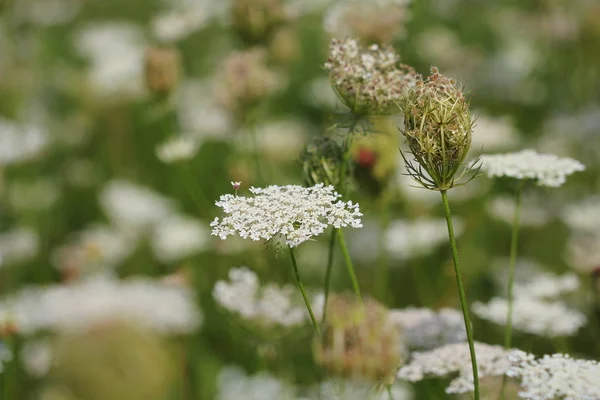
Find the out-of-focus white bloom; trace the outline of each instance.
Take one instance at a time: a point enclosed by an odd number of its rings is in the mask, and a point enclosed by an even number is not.
[[[315,394],[305,398],[300,398],[297,400],[391,400],[386,389],[382,388],[378,389],[374,387],[372,382],[367,382],[346,380],[336,381],[329,380],[320,384],[315,391]],[[391,388],[393,400],[412,400],[414,396],[413,390],[409,385],[402,382],[396,382]]]
[[[412,361],[399,369],[398,378],[412,382],[420,381],[429,377],[445,377],[449,375],[458,373],[458,377],[452,380],[446,389],[446,393],[465,393],[474,391],[471,361],[468,342],[449,344],[430,351],[412,353]],[[475,351],[477,355],[479,378],[490,376],[503,376],[511,365],[507,357],[510,352],[500,346],[496,346],[475,342]]]
[[[572,229],[581,232],[596,232],[600,226],[600,196],[596,196],[594,197],[588,198],[578,203],[566,206],[561,215],[563,220],[567,226]]]
[[[231,235],[238,235],[243,238],[249,238],[253,240],[269,240],[278,235],[283,236],[289,246],[294,247],[320,234],[329,226],[337,228],[346,227],[361,227],[360,213],[358,204],[337,200],[342,196],[335,191],[333,186],[326,186],[319,184],[308,188],[293,185],[281,186],[274,185],[263,188],[249,188],[254,197],[244,197],[230,194],[222,195],[216,205],[222,208],[227,215],[221,221],[218,217],[210,224],[213,228],[212,234],[224,240]]]
[[[448,237],[447,225],[445,219],[427,219],[423,218],[412,221],[400,220],[392,221],[384,237],[385,243],[385,247],[391,257],[401,260],[407,260],[411,258],[426,255],[436,250],[437,247],[447,242]],[[457,237],[461,235],[464,230],[464,223],[459,219],[454,217],[453,221],[455,233]]]
[[[8,348],[1,342],[0,343],[0,373],[2,373],[4,369],[4,363],[11,361],[13,356],[12,351]]]
[[[478,153],[482,151],[487,152],[491,151],[504,150],[513,147],[518,144],[519,140],[515,127],[509,117],[492,117],[482,113],[478,113],[473,130],[473,139],[470,148]]]
[[[53,255],[53,262],[56,268],[66,273],[88,274],[103,273],[109,272],[123,263],[136,249],[137,239],[133,232],[125,232],[109,226],[95,225],[77,233],[71,242],[57,249]]]
[[[509,355],[509,359],[513,365],[507,372],[507,376],[519,379],[523,390],[519,393],[519,397],[530,400],[563,398],[567,400],[591,400],[600,398],[600,365],[597,361],[591,360],[573,359],[567,354],[545,355],[537,360],[534,355],[519,351],[515,351]]]
[[[151,27],[153,34],[159,41],[170,42],[181,40],[203,28],[211,20],[211,1],[200,1],[196,0],[195,2],[191,1],[179,1],[174,7],[155,16],[151,23]]]
[[[335,92],[331,86],[329,79],[324,77],[320,77],[312,80],[303,88],[302,96],[307,103],[319,109],[325,108],[331,110],[335,109],[341,105],[341,104]]]
[[[292,297],[295,288],[291,286],[278,287],[274,284],[268,284],[261,288],[257,275],[249,269],[243,267],[230,270],[229,275],[230,282],[224,281],[218,281],[213,288],[213,295],[217,304],[244,319],[256,323],[262,327],[281,327],[288,328],[305,324],[307,320],[307,313],[305,307],[293,302]]]
[[[0,117],[0,165],[9,165],[30,160],[37,156],[46,149],[49,143],[49,136],[47,131],[35,125],[19,124]]]
[[[293,393],[293,388],[266,372],[261,372],[252,376],[248,376],[241,368],[233,366],[227,366],[221,370],[217,378],[217,400],[262,400],[266,399],[289,400],[295,400],[296,398]]]
[[[551,220],[552,216],[540,203],[537,197],[523,196],[521,207],[520,219],[519,222],[521,226],[534,227],[541,227],[545,225]],[[486,208],[487,212],[495,218],[511,224],[513,223],[516,206],[514,197],[502,196],[496,196],[487,203]]]
[[[203,81],[185,81],[180,86],[177,92],[175,101],[177,105],[177,112],[179,121],[183,130],[193,136],[200,138],[206,137],[215,138],[224,138],[230,133],[233,128],[233,122],[231,114],[217,102],[212,94],[214,89],[210,83]]]
[[[9,184],[7,190],[7,199],[8,203],[12,209],[18,212],[36,212],[45,211],[52,207],[58,200],[60,196],[60,190],[56,183],[51,178],[39,178],[33,181],[15,181]]]
[[[534,180],[539,186],[558,187],[566,182],[566,177],[578,171],[583,171],[586,167],[576,160],[568,158],[560,158],[554,155],[546,154],[540,154],[532,150],[524,150],[516,153],[512,153],[481,156],[481,170],[486,173],[490,177],[505,177],[523,180]]]
[[[29,261],[37,256],[39,250],[40,242],[38,233],[33,229],[26,227],[18,227],[0,234],[0,254],[2,257],[2,265],[15,264],[23,263]]]
[[[190,289],[144,278],[138,278],[121,281],[98,276],[64,286],[31,287],[24,289],[3,303],[0,308],[10,316],[18,331],[25,335],[31,335],[41,331],[80,332],[109,321],[122,320],[140,325],[163,334],[190,333],[197,329],[201,321],[201,317],[197,309],[193,293]]]
[[[527,296],[528,297],[515,297],[513,304],[512,326],[514,330],[548,337],[567,336],[575,335],[579,329],[587,323],[587,317],[579,311],[568,307],[561,301],[546,301]],[[493,322],[500,325],[506,324],[508,309],[508,303],[506,299],[500,298],[493,298],[486,304],[476,301],[472,306],[473,312],[479,317]]]
[[[26,342],[21,352],[21,358],[24,366],[29,375],[38,378],[46,376],[51,368],[53,351],[51,345],[47,340],[40,339],[38,340]]]
[[[409,0],[346,0],[336,2],[327,11],[324,18],[324,28],[335,38],[356,37],[362,40],[379,43],[389,43],[396,39],[404,37],[405,33],[405,24],[411,15],[408,9]]]
[[[126,99],[135,98],[144,93],[143,74],[145,43],[142,29],[138,26],[124,22],[105,21],[90,23],[80,28],[75,37],[75,46],[79,53],[90,61],[90,70],[88,74],[89,84],[93,93],[102,99]]]
[[[68,23],[75,18],[83,6],[83,2],[76,0],[35,0],[29,1],[16,2],[14,5],[16,9],[12,12],[20,17],[34,24],[41,26],[51,26],[60,25]]]
[[[466,332],[463,317],[459,311],[448,308],[444,308],[437,311],[426,308],[418,308],[411,307],[404,309],[394,309],[389,311],[389,317],[401,330],[404,339],[409,348],[425,350],[436,348],[446,344],[462,342],[466,341]]]
[[[307,127],[297,120],[287,119],[283,119],[259,124],[256,128],[256,144],[258,151],[268,158],[276,162],[296,160],[299,155],[306,144],[308,133]],[[251,134],[247,134],[243,136],[251,139]]]
[[[199,144],[197,140],[189,135],[178,135],[168,139],[157,147],[156,150],[157,157],[165,164],[169,164],[181,161],[189,160],[194,158],[198,152]]]
[[[104,211],[111,221],[118,227],[127,231],[132,230],[142,232],[146,229],[153,226],[163,220],[168,216],[173,214],[174,205],[170,200],[155,192],[149,189],[125,180],[114,180],[107,183],[100,193],[99,198],[100,203]]]
[[[210,240],[210,232],[204,223],[189,217],[181,216],[174,216],[166,219],[156,226],[151,241],[153,251],[157,258],[163,262],[173,262],[187,257],[205,250]]]
[[[573,293],[579,290],[580,286],[580,282],[578,277],[576,274],[570,273],[562,275],[557,275],[545,272],[536,276],[527,283],[523,283],[515,282],[513,290],[515,297],[523,297],[527,296],[539,299],[554,299],[566,294]]]
[[[583,273],[588,273],[595,269],[598,266],[600,258],[600,232],[595,232],[593,233],[580,233],[572,234],[568,241],[568,248],[566,256],[568,262],[570,266],[577,271]]]

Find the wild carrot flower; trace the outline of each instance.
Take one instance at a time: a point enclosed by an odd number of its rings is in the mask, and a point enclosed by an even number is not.
[[[574,359],[566,354],[559,354],[545,355],[537,360],[534,355],[519,351],[515,351],[508,356],[513,366],[507,371],[506,375],[520,380],[522,389],[518,397],[525,399],[553,399],[557,398],[590,400],[600,398],[600,383],[598,379],[600,375],[600,364],[596,361],[590,360]]]
[[[372,115],[387,114],[396,110],[407,91],[416,82],[416,74],[412,68],[399,63],[400,58],[392,48],[381,48],[377,45],[372,45],[366,49],[361,47],[355,38],[342,41],[333,38],[330,45],[330,51],[328,60],[324,66],[330,75],[330,81],[339,98],[348,109],[355,115]]]
[[[562,158],[549,154],[540,154],[533,150],[528,149],[516,153],[512,153],[480,156],[481,170],[486,173],[489,177],[505,177],[520,180],[529,180],[534,182],[539,186],[554,187],[558,187],[562,185],[566,182],[566,177],[576,172],[585,170],[585,166],[578,161],[570,158]]]
[[[211,224],[213,228],[212,234],[224,240],[231,235],[238,235],[243,238],[249,238],[256,241],[261,240],[270,240],[279,235],[285,239],[287,245],[294,247],[322,233],[328,226],[361,228],[361,215],[358,204],[337,200],[342,196],[334,190],[333,186],[325,186],[321,183],[309,188],[294,185],[280,186],[275,185],[264,188],[250,187],[251,197],[246,197],[229,194],[222,195],[216,203],[227,215],[221,219],[217,217]]]

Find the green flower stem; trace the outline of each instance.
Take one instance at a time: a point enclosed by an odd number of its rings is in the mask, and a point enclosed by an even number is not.
[[[356,277],[351,259],[348,251],[343,232],[341,228],[337,228],[338,237],[340,245],[344,259],[350,278],[352,282],[353,288],[359,300],[362,302],[362,297],[358,283],[357,277]]]
[[[326,319],[326,311],[330,288],[331,276],[333,264],[334,256],[334,250],[336,239],[337,234],[336,229],[332,228],[329,243],[328,258],[325,278],[324,291],[324,301],[322,315],[321,324],[325,323]]]
[[[474,391],[474,400],[480,400],[478,373],[473,335],[467,302],[461,274],[460,265],[452,221],[451,213],[446,190],[442,190],[440,191],[444,208],[449,237],[453,258],[455,273],[466,330],[470,353],[473,373]]]
[[[288,246],[289,251],[293,266],[297,282],[312,322],[317,333],[321,336],[321,332],[318,324],[315,317],[308,298],[305,291],[304,287],[301,281],[298,267],[293,247]]]
[[[391,385],[387,385],[387,392],[389,399],[390,400],[394,400],[394,399],[391,387],[392,387]]]
[[[513,223],[510,250],[509,269],[508,292],[508,306],[504,344],[507,349],[511,347],[512,331],[513,300],[513,292],[514,274],[518,244],[519,224],[521,208],[522,192],[522,185],[520,185],[517,191],[516,198],[516,205]]]

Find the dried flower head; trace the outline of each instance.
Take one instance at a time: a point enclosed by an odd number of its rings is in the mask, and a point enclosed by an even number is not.
[[[414,160],[409,160],[405,157],[406,166],[409,174],[425,188],[433,190],[446,190],[452,188],[460,178],[456,176],[464,161],[471,144],[473,122],[468,103],[456,81],[439,73],[438,68],[432,67],[430,76],[425,79],[419,78],[415,87],[408,93],[404,108],[404,128],[403,132]]]
[[[398,372],[398,378],[412,382],[416,382],[431,377],[444,377],[458,373],[458,377],[452,380],[446,389],[446,393],[466,393],[474,390],[472,371],[468,342],[462,342],[443,346],[430,351],[412,353],[412,358],[410,363],[402,367]],[[510,351],[500,346],[496,346],[475,342],[475,349],[477,356],[479,377],[494,376],[503,376],[511,365],[507,357]]]
[[[266,59],[266,53],[264,49],[260,48],[252,48],[247,50],[234,52],[229,55],[224,61],[222,66],[219,70],[217,78],[217,97],[222,105],[233,112],[240,113],[247,109],[252,107],[270,95],[278,87],[278,76],[267,66]]]
[[[576,172],[585,170],[585,166],[576,160],[569,158],[561,158],[557,156],[549,154],[540,154],[533,150],[528,149],[519,152],[513,153],[480,156],[481,170],[485,172],[489,177],[504,177],[521,180],[531,180],[540,186],[553,187],[558,187],[566,182],[566,177]]]
[[[307,146],[300,158],[302,164],[304,181],[307,185],[312,186],[320,183],[337,186],[340,182],[341,167],[344,162],[344,153],[340,144],[333,139],[328,137],[315,137]]]
[[[282,0],[233,0],[231,11],[231,19],[233,27],[238,33],[241,38],[252,42],[261,41],[267,38],[273,31],[276,28],[288,19],[284,5]]]
[[[146,49],[145,58],[145,77],[146,87],[153,93],[159,95],[168,94],[174,90],[179,81],[181,66],[181,57],[179,52],[176,48],[170,47],[150,47]]]
[[[328,226],[341,227],[361,227],[360,213],[358,204],[338,200],[341,196],[333,187],[318,184],[307,188],[293,185],[281,186],[274,185],[263,188],[250,187],[250,192],[255,196],[246,197],[229,194],[222,195],[216,205],[224,210],[227,215],[222,219],[217,218],[210,224],[213,228],[212,234],[224,240],[231,235],[238,235],[243,238],[249,238],[253,240],[270,240],[280,234],[290,247],[294,247],[322,233]]]
[[[330,75],[330,81],[339,98],[348,109],[355,115],[374,115],[387,114],[394,111],[402,101],[407,91],[416,81],[417,75],[411,67],[399,63],[399,56],[391,47],[381,48],[377,45],[372,45],[365,49],[358,44],[357,39],[348,39],[344,40],[332,39],[330,46],[330,52],[328,60],[324,66]]]
[[[407,9],[409,1],[405,0],[345,0],[336,2],[333,6],[328,9],[324,19],[325,30],[335,37],[355,37],[368,44],[388,44],[399,38],[405,37],[405,25],[411,14]]]
[[[314,352],[317,363],[336,375],[340,375],[344,377],[374,380],[381,380],[393,376],[401,362],[404,349],[399,331],[393,323],[389,320],[386,308],[378,302],[372,299],[366,299],[363,304],[352,295],[331,295],[327,305],[327,320],[323,330],[323,337],[316,338],[314,344]]]
[[[515,351],[508,356],[513,366],[507,371],[506,375],[520,380],[523,391],[519,392],[519,398],[535,400],[563,398],[567,400],[590,400],[600,398],[600,382],[598,378],[600,374],[600,365],[597,361],[589,360],[574,359],[566,354],[545,355],[537,360],[534,355],[519,351]]]

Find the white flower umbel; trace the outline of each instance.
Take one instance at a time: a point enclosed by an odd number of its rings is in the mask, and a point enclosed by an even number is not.
[[[18,264],[30,261],[36,257],[38,253],[40,245],[40,238],[38,232],[28,227],[17,227],[9,231],[0,234],[0,253],[2,265]]]
[[[157,259],[163,262],[173,262],[201,252],[205,250],[211,238],[210,233],[205,223],[189,217],[181,216],[172,216],[157,224],[151,239],[151,243],[152,249]]]
[[[590,360],[574,359],[566,354],[545,355],[537,360],[534,355],[519,351],[515,351],[508,356],[513,366],[507,371],[506,375],[520,380],[522,389],[519,393],[520,398],[534,400],[553,399],[578,400],[594,400],[600,398],[600,364],[596,361]]]
[[[326,186],[319,184],[308,188],[294,185],[280,186],[275,185],[264,188],[251,187],[250,192],[255,196],[249,197],[243,197],[230,194],[222,195],[216,205],[224,210],[226,216],[222,219],[217,218],[210,224],[213,228],[212,234],[224,240],[231,235],[238,235],[243,238],[249,238],[256,241],[261,240],[270,240],[280,234],[290,247],[294,247],[320,234],[330,225],[336,228],[347,227],[361,228],[361,215],[358,204],[337,200],[342,196],[334,190],[333,186]]]
[[[577,310],[567,307],[563,302],[557,301],[545,301],[530,297],[516,297],[514,300],[514,306],[512,318],[512,323],[513,329],[527,333],[550,337],[565,336],[575,335],[579,329],[587,323],[587,317]],[[473,312],[479,317],[493,322],[500,325],[506,324],[507,317],[508,303],[506,299],[500,298],[494,298],[486,304],[479,302],[473,303],[472,308]]]
[[[416,349],[427,350],[451,343],[465,342],[467,338],[462,314],[456,310],[448,308],[444,308],[437,311],[426,308],[420,308],[410,307],[403,309],[395,309],[389,311],[389,317],[401,330],[404,339],[409,348]]]
[[[561,215],[563,220],[567,226],[573,230],[581,232],[596,232],[600,224],[600,196],[594,196],[577,203],[569,205],[565,208]]]
[[[467,342],[446,345],[427,352],[413,352],[410,363],[400,368],[397,378],[415,382],[431,377],[444,377],[458,373],[458,377],[452,380],[446,389],[446,393],[465,393],[474,391],[472,371],[469,348]],[[502,347],[475,342],[479,377],[504,375],[511,365],[507,358],[509,352]]]
[[[300,398],[297,400],[393,400],[411,400],[415,397],[412,388],[405,382],[396,382],[391,388],[392,398],[383,385],[374,386],[373,382],[354,380],[327,380],[319,385],[310,396]]]
[[[262,287],[256,274],[246,267],[230,269],[229,276],[229,281],[218,281],[213,288],[213,295],[217,304],[232,313],[237,315],[243,319],[267,328],[278,327],[288,328],[303,325],[308,321],[308,315],[306,309],[298,303],[298,305],[292,302],[293,286],[288,286],[279,287],[274,284],[268,284]]]
[[[487,152],[489,151],[508,150],[512,148],[519,142],[517,133],[512,120],[508,117],[503,117],[497,118],[481,113],[475,112],[476,117],[475,124],[473,128],[473,137],[470,150],[478,152],[482,150]]]
[[[0,166],[15,164],[33,159],[41,153],[48,146],[50,139],[47,131],[35,125],[19,124],[0,117]]]
[[[521,180],[530,180],[535,182],[538,186],[558,187],[566,182],[566,177],[576,172],[585,170],[585,166],[576,160],[569,158],[560,158],[554,155],[548,154],[540,154],[533,150],[528,149],[515,153],[488,155],[481,156],[481,171],[486,173],[490,177],[506,177]]]
[[[144,278],[137,278],[121,281],[99,277],[94,277],[74,284],[26,288],[4,302],[0,308],[14,323],[18,332],[25,335],[32,335],[42,331],[65,332],[81,332],[103,323],[116,320],[122,320],[142,326],[162,334],[187,334],[197,329],[201,321],[201,317],[197,308],[193,293],[189,289]]]
[[[514,293],[515,297],[523,297],[527,296],[539,299],[554,299],[566,294],[577,292],[580,287],[580,281],[577,275],[572,273],[561,275],[557,275],[543,272],[536,276],[526,283],[519,283],[515,282],[514,289]]]
[[[164,142],[158,145],[156,149],[156,155],[164,164],[169,164],[192,159],[196,156],[199,148],[199,141],[189,135],[178,135],[168,139]]]
[[[293,388],[283,382],[265,371],[249,377],[241,368],[233,366],[227,366],[220,371],[217,380],[217,400],[262,400],[267,399],[290,400],[296,400],[296,396],[293,393]]]
[[[388,229],[385,233],[384,241],[386,249],[390,256],[396,259],[405,260],[415,257],[423,256],[435,251],[437,247],[447,242],[447,231],[445,219],[419,219],[413,221],[397,220],[391,222]],[[464,229],[464,223],[458,218],[454,218],[453,222],[456,236],[460,236]]]

